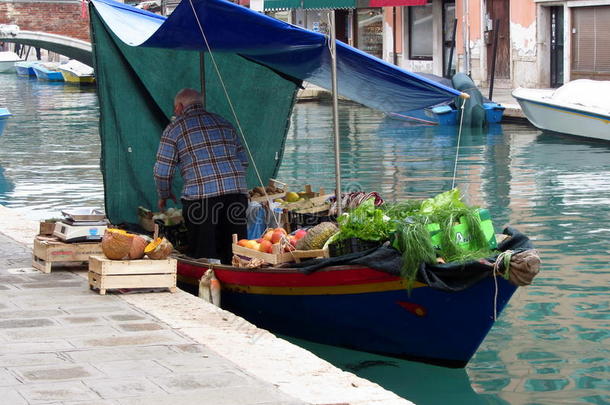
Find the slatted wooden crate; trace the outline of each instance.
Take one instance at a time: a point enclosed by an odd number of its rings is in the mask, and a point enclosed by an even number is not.
[[[50,273],[53,267],[64,265],[76,265],[81,264],[86,265],[91,255],[97,255],[102,253],[101,244],[97,242],[69,243],[63,243],[56,238],[50,237],[38,236],[34,239],[33,250],[33,259],[32,266],[44,273]]]
[[[167,288],[172,292],[176,291],[177,260],[173,258],[161,260],[142,259],[138,260],[110,260],[103,256],[91,256],[89,260],[89,270],[88,275],[89,285],[91,289],[99,289],[100,294],[104,295],[108,289],[139,288]]]
[[[233,239],[232,250],[233,254],[250,258],[257,258],[273,265],[291,262],[299,262],[304,259],[315,258],[323,258],[328,257],[328,250],[323,249],[309,250],[296,250],[289,252],[278,252],[276,246],[274,246],[275,252],[271,253],[262,252],[241,246],[237,244],[237,235],[233,234]]]

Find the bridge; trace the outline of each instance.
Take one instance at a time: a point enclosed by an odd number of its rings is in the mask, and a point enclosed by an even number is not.
[[[69,58],[78,60],[88,65],[93,65],[89,32],[89,20],[88,11],[83,9],[83,3],[79,0],[0,0],[0,41],[40,48],[63,55]]]

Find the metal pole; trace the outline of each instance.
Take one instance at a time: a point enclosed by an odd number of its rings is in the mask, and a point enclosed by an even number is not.
[[[489,95],[489,99],[492,100],[495,76],[496,57],[497,51],[497,47],[499,35],[500,19],[494,20],[494,25],[493,29],[494,33],[494,40],[492,50],[491,72],[490,81]]]
[[[336,42],[335,19],[335,10],[329,10],[330,36],[330,41],[331,69],[332,95],[333,128],[334,132],[335,171],[335,180],[336,182],[335,193],[337,204],[337,211],[338,215],[342,215],[342,210],[340,162],[340,146],[339,127],[338,110],[337,61]]]
[[[204,52],[200,52],[200,76],[201,92],[202,104],[205,109],[206,105],[206,88],[205,84],[206,80],[205,79],[205,54]]]
[[[392,15],[393,19],[392,26],[392,31],[393,53],[393,63],[394,65],[398,65],[397,49],[397,45],[396,34],[397,33],[396,26],[397,18],[396,7],[392,7]]]

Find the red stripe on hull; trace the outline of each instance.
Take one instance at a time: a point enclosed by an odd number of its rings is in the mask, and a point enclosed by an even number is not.
[[[395,276],[365,267],[357,267],[349,268],[341,267],[324,269],[310,274],[298,273],[293,270],[265,272],[214,267],[215,276],[223,283],[253,286],[278,287],[315,287],[345,285],[354,285],[395,281],[400,280],[400,277]],[[199,279],[208,267],[178,262],[178,272],[181,276]]]

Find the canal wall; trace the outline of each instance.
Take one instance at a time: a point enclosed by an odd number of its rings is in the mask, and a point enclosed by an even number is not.
[[[154,354],[154,360],[171,368],[190,348],[209,351],[205,358],[214,357],[214,362],[222,363],[221,369],[208,377],[221,382],[213,388],[215,395],[224,395],[230,399],[214,401],[215,405],[230,404],[300,404],[304,403],[326,405],[406,405],[413,404],[376,384],[339,369],[309,352],[249,323],[243,319],[182,291],[175,293],[114,294],[102,296],[88,290],[85,283],[86,271],[55,271],[50,274],[36,273],[36,283],[39,287],[46,282],[46,288],[29,288],[16,282],[9,287],[10,294],[6,296],[26,302],[32,301],[25,294],[36,295],[39,307],[49,298],[52,306],[66,308],[58,303],[62,299],[86,304],[93,300],[98,307],[125,305],[146,318],[144,325],[152,331],[147,339],[169,339],[175,347],[164,344]],[[70,374],[62,387],[70,387],[82,377],[84,385],[102,387],[97,392],[108,392],[112,386],[113,395],[120,395],[120,390],[141,389],[140,398],[153,398],[156,394],[139,380],[140,385],[126,386],[115,378],[98,376],[97,370],[103,366],[91,366],[91,361],[83,365],[60,366],[61,372]],[[79,314],[81,318],[95,318],[95,327],[109,335],[95,340],[116,349],[105,347],[105,352],[115,360],[131,358],[154,346],[125,347],[128,333],[120,332],[120,325],[105,324],[105,311]],[[0,233],[20,244],[22,251],[30,251],[39,223],[27,219],[14,210],[0,205]],[[45,391],[39,386],[49,374],[47,366],[38,364],[32,353],[27,353],[28,369],[33,377],[15,382],[16,390],[22,395],[35,397]],[[72,338],[65,342],[67,346],[59,346],[56,357],[66,359],[99,359],[95,347],[88,347],[86,338]],[[182,398],[181,403],[205,403],[205,397],[199,396],[199,402],[188,402],[188,398],[194,398],[199,384],[190,373],[191,380],[178,380],[169,388],[182,390],[176,398]],[[249,389],[259,391],[266,399],[256,402],[244,392],[241,400],[234,396],[239,381],[247,381]],[[52,334],[54,345],[63,332],[61,325],[67,313],[59,319],[41,319],[55,327],[47,332]],[[165,381],[157,375],[147,376],[155,370],[143,368],[136,373],[138,378],[147,378],[146,382]],[[71,324],[64,324],[67,334],[82,333]],[[66,281],[67,273],[79,275],[82,282]],[[19,336],[36,337],[35,333],[14,329]],[[0,249],[0,255],[9,256],[8,252],[16,249]],[[72,388],[65,392],[72,396],[85,395],[80,391],[70,394]],[[53,351],[45,341],[40,350]],[[127,370],[132,367],[127,360],[121,367]],[[198,370],[195,363],[191,363],[192,372]],[[58,276],[60,280],[56,286],[51,284]],[[16,369],[8,372],[18,374],[22,370]],[[72,347],[79,342],[86,347]],[[153,387],[166,387],[161,382]],[[80,330],[87,329],[88,325],[81,325]],[[159,400],[150,403],[170,403]],[[243,380],[233,381],[236,375]],[[52,338],[43,334],[43,340]],[[4,353],[0,352],[0,363]]]

